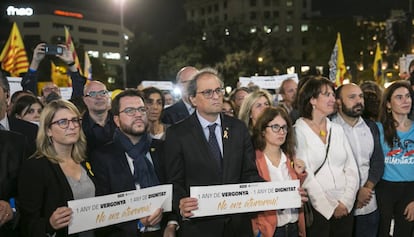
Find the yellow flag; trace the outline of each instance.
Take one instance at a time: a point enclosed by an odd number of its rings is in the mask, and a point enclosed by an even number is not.
[[[79,59],[75,50],[75,49],[72,38],[67,27],[65,27],[65,40],[67,48],[73,52],[73,59],[75,63],[75,65],[81,75],[83,75],[80,64]]]
[[[27,72],[29,67],[29,63],[27,55],[24,46],[22,38],[19,31],[16,23],[13,23],[12,29],[9,37],[4,47],[0,56],[0,60],[2,65],[2,69],[9,72],[13,76],[17,77],[21,73]]]
[[[67,73],[67,71],[66,67],[58,66],[55,65],[53,61],[51,61],[51,76],[52,82],[58,86],[59,87],[70,87],[71,85],[71,80]]]
[[[84,57],[84,75],[87,80],[92,80],[92,67],[88,53],[85,50]]]
[[[344,57],[342,46],[340,33],[337,33],[337,38],[330,60],[329,59],[330,72],[329,76],[331,81],[335,82],[336,86],[338,86],[342,85],[346,71],[346,67]]]
[[[383,81],[382,80],[383,76],[382,69],[382,55],[379,42],[377,44],[376,51],[374,59],[373,66],[372,66],[374,78],[377,83],[381,85]]]

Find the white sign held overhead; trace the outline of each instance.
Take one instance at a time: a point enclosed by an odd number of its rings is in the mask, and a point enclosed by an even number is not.
[[[155,87],[161,90],[173,90],[173,83],[170,81],[142,81],[142,85],[144,88],[149,87]]]
[[[245,77],[241,77],[239,78],[240,86],[244,87],[248,87],[251,83],[258,86],[263,89],[278,89],[284,80],[288,79],[292,79],[297,82],[298,82],[299,79],[297,74],[295,73],[293,74],[289,74],[270,76],[259,76]]]

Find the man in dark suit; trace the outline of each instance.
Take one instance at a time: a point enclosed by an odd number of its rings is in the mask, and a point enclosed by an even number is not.
[[[116,96],[112,103],[112,111],[114,115],[114,121],[118,128],[115,131],[113,141],[103,146],[96,149],[92,152],[91,160],[93,171],[96,177],[96,187],[98,195],[104,195],[133,190],[157,185],[164,181],[159,156],[162,151],[160,141],[156,140],[152,140],[147,131],[148,124],[145,105],[142,98],[137,90],[127,90]],[[116,236],[131,237],[141,236],[137,227],[139,221],[131,221],[106,228],[104,236]],[[159,226],[162,216],[162,210],[160,208],[149,217],[141,218],[140,222],[146,227],[140,231],[145,231],[153,232],[154,236],[162,236]]]
[[[0,236],[10,236],[8,237],[18,236],[16,229],[15,231],[16,221],[14,220],[15,214],[14,206],[12,199],[16,198],[17,194],[17,179],[21,165],[21,164],[26,157],[26,145],[24,136],[13,132],[0,130]]]
[[[88,110],[84,113],[82,123],[82,128],[85,134],[87,142],[88,150],[89,155],[94,149],[98,148],[111,141],[115,130],[116,126],[113,120],[113,117],[110,111],[110,106],[109,102],[110,100],[109,93],[105,85],[98,81],[91,81],[85,86],[83,100]]]
[[[170,127],[167,131],[164,149],[166,155],[165,162],[167,182],[173,184],[173,208],[181,215],[183,220],[180,224],[180,230],[182,237],[225,236],[252,236],[251,224],[248,214],[239,214],[200,218],[186,219],[193,215],[192,211],[198,208],[196,198],[189,198],[189,192],[190,186],[196,186],[230,184],[248,182],[262,181],[258,174],[254,161],[255,153],[246,126],[239,120],[226,116],[221,116],[224,92],[223,83],[213,69],[203,69],[195,75],[193,80],[189,83],[188,90],[189,97],[196,110],[189,118]],[[210,137],[214,133],[217,144],[211,145],[214,141]],[[213,128],[210,133],[211,124]]]
[[[188,84],[191,80],[193,75],[199,71],[195,68],[190,66],[186,66],[179,70],[176,77],[176,84],[180,87],[182,99],[173,105],[165,109],[163,115],[162,122],[166,124],[174,124],[186,118],[191,115],[194,111],[188,98],[187,89]]]
[[[38,129],[37,125],[33,124],[32,123],[15,118],[9,118],[7,115],[7,110],[8,102],[10,94],[10,86],[6,77],[0,72],[0,129],[2,129],[16,132],[24,135],[29,147],[28,146],[27,154],[30,155],[35,151],[36,147],[36,138]]]

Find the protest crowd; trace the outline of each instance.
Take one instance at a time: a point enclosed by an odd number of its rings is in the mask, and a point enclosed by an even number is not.
[[[173,103],[173,94],[155,87],[126,88],[116,93],[108,91],[104,83],[87,79],[79,73],[70,48],[62,44],[63,53],[55,55],[66,64],[72,83],[72,97],[68,100],[63,99],[57,86],[51,82],[44,85],[38,95],[39,64],[45,57],[45,43],[40,43],[36,47],[27,71],[23,75],[21,83],[22,90],[12,93],[6,75],[0,76],[0,237],[28,236],[131,237],[144,236],[165,237],[184,236],[239,237],[243,236],[284,237],[308,236],[313,237],[410,237],[414,236],[414,133],[412,106],[413,90],[409,80],[399,80],[384,88],[374,83],[369,85],[339,84],[321,75],[310,75],[304,78],[286,77],[273,94],[258,85],[251,84],[237,87],[227,94],[220,73],[211,68],[196,68],[192,66],[177,68],[176,85],[181,89],[181,98]],[[69,207],[68,202],[114,194],[122,196],[133,190],[142,190],[172,183],[171,204],[173,209],[166,211],[160,206],[153,208],[146,216],[99,227],[91,225],[89,229],[73,233],[69,230],[78,211]],[[199,216],[197,212],[202,211],[200,198],[191,194],[191,186],[207,187],[213,185],[248,184],[259,182],[287,182],[297,180],[299,186],[286,186],[274,189],[278,192],[294,191],[301,204],[292,208]],[[242,198],[250,193],[243,190],[222,190],[222,197]],[[126,201],[113,199],[104,202],[98,207],[103,208],[122,206]],[[124,214],[129,216],[148,210],[138,208],[127,210]],[[256,202],[251,198],[248,206],[258,206],[276,202]],[[163,190],[147,197],[157,198],[167,195]]]

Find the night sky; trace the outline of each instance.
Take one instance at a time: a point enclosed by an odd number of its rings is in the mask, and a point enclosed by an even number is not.
[[[125,0],[124,15],[124,20],[125,26],[134,32],[138,32],[145,31],[154,34],[160,34],[185,21],[185,14],[183,8],[183,0]],[[108,14],[108,18],[116,19],[114,23],[119,24],[119,7],[116,2],[116,0],[40,0],[28,0],[26,1],[18,0],[5,1],[10,4],[21,5],[25,3],[54,3],[59,6],[65,5],[69,7],[73,6],[74,8],[83,9],[85,13],[88,11]]]

